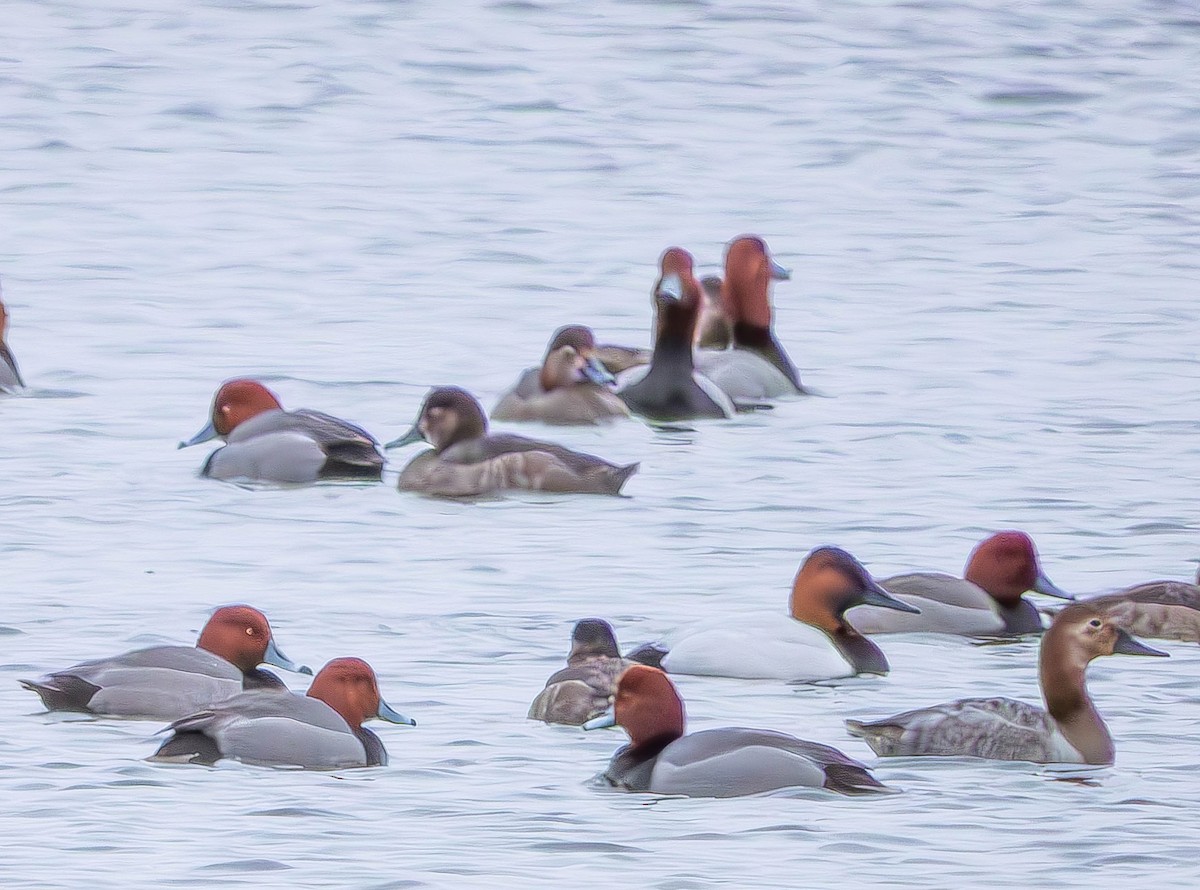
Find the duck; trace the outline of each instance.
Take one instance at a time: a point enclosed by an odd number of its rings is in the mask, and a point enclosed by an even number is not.
[[[1039,661],[1039,680],[1046,709],[1008,698],[963,699],[870,722],[846,720],[849,734],[860,737],[881,757],[906,756],[969,756],[997,760],[1104,765],[1114,762],[1115,748],[1110,734],[1088,694],[1085,679],[1087,665],[1097,657],[1118,654],[1165,657],[1169,654],[1149,647],[1123,630],[1104,610],[1086,602],[1076,602],[1060,610],[1042,638]]]
[[[319,411],[308,410],[284,411],[277,395],[256,380],[234,379],[225,382],[215,394],[210,422],[190,439],[179,444],[182,449],[220,437],[227,443],[209,456],[201,471],[202,476],[221,480],[244,479],[277,483],[303,483],[334,479],[380,480],[384,461],[375,438],[358,426]]]
[[[732,324],[722,304],[721,297],[723,282],[719,275],[704,276],[700,281],[702,299],[700,312],[695,333],[695,348],[700,349],[725,350],[733,346],[733,335]]]
[[[619,676],[633,663],[621,658],[613,628],[607,621],[596,617],[577,621],[572,632],[572,644],[567,660],[567,667],[553,674],[530,706],[528,718],[545,722],[579,726],[603,713],[611,703]]]
[[[790,619],[771,611],[698,624],[667,637],[665,641],[643,646],[628,655],[628,659],[664,669],[668,673],[807,682],[842,678],[863,674],[886,675],[891,667],[879,647],[857,631],[844,617],[847,610],[862,602],[916,614],[917,608],[893,597],[874,580],[860,562],[848,552],[835,546],[820,546],[809,553],[797,571],[790,598]]]
[[[1,299],[0,302],[0,392],[11,393],[26,386],[20,374],[15,358],[7,344],[6,338],[8,323],[8,313]]]
[[[730,727],[685,734],[686,720],[683,701],[668,677],[656,668],[634,664],[621,675],[612,707],[606,713],[584,724],[585,731],[619,725],[629,734],[630,743],[617,751],[600,778],[610,786],[626,791],[697,797],[725,798],[801,787],[822,788],[849,796],[895,791],[873,777],[867,767],[832,747],[771,730]]]
[[[206,709],[176,720],[159,732],[171,734],[147,761],[212,765],[225,758],[259,766],[285,766],[324,770],[387,765],[388,753],[379,737],[361,724],[374,717],[396,724],[415,726],[417,721],[392,709],[380,696],[375,671],[361,658],[345,657],[331,660],[317,674],[305,696],[283,691],[245,692]]]
[[[756,235],[745,235],[734,239],[728,244],[725,255],[725,271],[721,294],[722,305],[732,329],[731,348],[719,351],[702,349],[696,353],[696,367],[727,394],[735,404],[754,403],[806,392],[794,365],[772,332],[772,312],[769,292],[771,280],[790,280],[790,272],[773,259],[764,240]]]
[[[541,367],[526,370],[511,389],[503,395],[491,413],[491,420],[515,422],[534,421],[559,425],[594,425],[630,417],[629,409],[612,390],[615,378],[597,356],[595,338],[590,328],[580,325],[567,325],[554,332]]]
[[[389,449],[423,440],[433,446],[412,459],[400,473],[398,489],[443,497],[475,497],[512,489],[618,495],[626,482],[638,469],[638,463],[621,466],[550,443],[511,434],[489,434],[487,419],[476,397],[458,387],[446,386],[433,389],[425,399],[416,422],[407,433],[384,446]]]
[[[1195,583],[1167,580],[1150,581],[1110,593],[1082,600],[1102,609],[1126,631],[1140,637],[1178,640],[1188,642],[1200,642],[1200,576]]]
[[[1036,606],[1022,595],[1029,590],[1065,600],[1074,600],[1073,595],[1058,588],[1042,570],[1035,545],[1029,535],[1021,531],[1009,530],[995,533],[978,544],[970,553],[962,578],[941,573],[921,572],[898,575],[881,580],[880,584],[897,598],[920,609],[920,614],[902,614],[867,606],[856,607],[848,615],[863,634],[926,632],[977,636],[1014,635],[1044,632],[1042,618]]]
[[[624,377],[618,394],[632,412],[653,421],[666,423],[690,420],[732,418],[736,412],[733,403],[720,387],[696,372],[693,351],[694,334],[701,300],[700,287],[694,276],[694,259],[690,253],[680,247],[670,247],[662,254],[659,261],[660,274],[654,289],[657,327],[653,356],[647,369],[635,369]]]
[[[19,680],[23,687],[38,694],[49,711],[79,711],[103,716],[163,720],[176,719],[245,690],[286,689],[285,684],[275,675],[258,667],[263,663],[311,676],[311,669],[294,663],[279,650],[265,615],[254,607],[238,604],[218,608],[204,626],[195,646],[158,646],[131,651],[121,655],[83,662],[33,680]]]

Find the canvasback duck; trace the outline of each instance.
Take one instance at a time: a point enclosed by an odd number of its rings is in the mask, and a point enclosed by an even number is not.
[[[726,314],[732,324],[732,349],[721,351],[702,350],[696,354],[696,366],[736,403],[751,402],[804,393],[797,370],[772,332],[772,312],[769,292],[771,280],[787,280],[791,274],[772,258],[764,241],[756,236],[742,236],[731,241],[726,250],[722,302]]]
[[[316,676],[305,696],[285,692],[246,692],[207,709],[176,720],[162,731],[173,733],[148,760],[159,762],[213,764],[222,759],[234,759],[253,765],[299,767],[309,769],[334,769],[387,765],[387,753],[379,737],[361,724],[374,717],[396,724],[416,726],[416,721],[392,709],[380,696],[375,671],[364,661],[357,658],[334,658]]]
[[[1143,583],[1116,592],[1089,598],[1083,601],[1103,610],[1123,629],[1137,636],[1193,642],[1200,642],[1200,577],[1196,583],[1162,580]]]
[[[592,330],[582,325],[570,325],[559,328],[551,339],[541,367],[524,371],[515,386],[502,397],[490,414],[492,419],[502,421],[538,421],[549,424],[566,425],[599,424],[630,416],[629,410],[611,389],[616,380],[596,355],[596,346]]]
[[[399,489],[444,497],[474,497],[511,489],[618,495],[624,483],[639,468],[637,463],[620,467],[588,454],[572,451],[562,446],[510,434],[488,434],[487,418],[475,397],[459,387],[442,387],[432,390],[423,403],[418,419],[408,433],[386,445],[389,449],[424,440],[434,447],[416,456],[400,473]]]
[[[1035,546],[1028,535],[1019,531],[1003,531],[990,536],[975,547],[968,558],[963,579],[942,573],[922,572],[899,575],[882,580],[881,585],[899,599],[919,608],[921,614],[903,614],[860,605],[848,615],[859,630],[867,634],[906,632],[929,632],[968,635],[987,635],[1041,633],[1043,629],[1041,616],[1034,604],[1022,596],[1028,590],[1068,600],[1075,598],[1052,583],[1041,568]]]
[[[6,340],[8,321],[8,313],[1,299],[0,302],[0,392],[12,392],[25,386],[20,374],[15,358],[8,346]]]
[[[704,418],[730,418],[736,411],[728,396],[711,381],[696,373],[692,348],[700,301],[700,286],[694,276],[694,260],[689,252],[673,246],[663,253],[659,261],[660,273],[654,289],[656,307],[657,329],[653,356],[648,369],[636,369],[624,380],[618,394],[633,412],[658,422],[671,422]]]
[[[203,466],[201,475],[222,480],[245,479],[284,483],[302,483],[328,479],[380,479],[384,460],[376,440],[360,427],[321,412],[309,410],[284,411],[277,396],[259,382],[247,379],[235,379],[222,384],[214,399],[210,422],[192,438],[179,444],[180,449],[221,437],[227,444],[212,453]]]
[[[1112,764],[1115,755],[1112,737],[1089,697],[1085,682],[1086,666],[1097,657],[1114,654],[1167,656],[1135,640],[1102,611],[1084,601],[1067,606],[1057,615],[1042,639],[1039,662],[1039,678],[1046,709],[1008,698],[967,699],[908,712],[869,723],[848,719],[845,724],[852,735],[862,737],[878,756],[974,756],[988,759],[1059,763]]]
[[[893,792],[870,774],[867,767],[834,748],[775,731],[732,727],[707,730],[686,735],[683,701],[667,676],[655,668],[635,664],[621,676],[612,708],[607,713],[583,725],[588,730],[620,725],[629,734],[630,743],[617,751],[601,777],[611,786],[628,791],[706,797],[732,797],[800,787],[822,788],[848,795]]]
[[[607,621],[593,618],[580,620],[574,627],[571,648],[567,660],[567,667],[552,675],[529,709],[528,718],[546,722],[578,726],[603,713],[611,703],[619,677],[631,663],[621,657],[613,629]]]
[[[706,675],[750,679],[774,679],[807,682],[869,674],[886,674],[890,669],[884,653],[845,619],[845,612],[856,604],[867,603],[906,612],[917,612],[916,607],[899,601],[882,588],[853,556],[838,547],[825,546],[814,549],[799,567],[790,596],[790,619],[772,611],[699,624],[630,653],[629,659],[661,667],[671,673]]]
[[[84,662],[33,680],[20,680],[21,686],[38,694],[48,710],[82,711],[98,715],[173,720],[248,689],[287,689],[280,679],[257,666],[266,663],[291,671],[312,674],[309,668],[296,665],[281,653],[274,640],[269,623],[263,613],[247,605],[232,605],[217,609],[205,625],[195,646],[159,646],[136,650],[118,656]]]

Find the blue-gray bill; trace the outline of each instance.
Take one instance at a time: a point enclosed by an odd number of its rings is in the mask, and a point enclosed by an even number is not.
[[[414,425],[410,430],[400,437],[385,444],[384,448],[389,449],[410,444],[424,440],[424,436],[420,430],[418,425]]]
[[[268,643],[262,662],[293,672],[313,676],[313,670],[305,665],[297,665],[283,654],[272,639]]]
[[[1039,571],[1037,576],[1031,589],[1036,592],[1053,597],[1068,600],[1075,600],[1074,595],[1066,592],[1059,588],[1043,573]]]
[[[215,439],[219,435],[211,419],[202,429],[189,439],[178,444],[178,449],[188,447]]]
[[[380,719],[396,724],[416,726],[418,722],[413,718],[409,717],[393,709],[385,702],[381,700],[376,716]]]
[[[613,727],[617,725],[616,721],[615,708],[611,707],[602,714],[584,723],[581,727],[585,730],[590,730]]]
[[[1153,648],[1138,640],[1122,629],[1118,629],[1116,642],[1113,649],[1114,654],[1136,655],[1143,656],[1169,657],[1169,653]]]

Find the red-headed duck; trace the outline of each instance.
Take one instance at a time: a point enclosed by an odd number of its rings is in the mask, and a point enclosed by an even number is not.
[[[731,241],[726,250],[722,302],[724,310],[732,326],[732,349],[721,351],[703,350],[696,355],[696,366],[736,403],[753,402],[805,392],[795,367],[773,334],[770,295],[770,281],[790,279],[790,273],[772,258],[764,241],[756,236],[742,236]]]
[[[734,407],[728,396],[715,384],[696,372],[693,354],[693,340],[701,300],[700,287],[694,275],[694,261],[690,253],[677,246],[663,252],[659,262],[660,273],[654,289],[657,329],[653,356],[648,370],[635,369],[622,383],[619,395],[633,412],[654,421],[671,422],[705,418],[728,418],[734,415]]]
[[[616,380],[597,356],[594,335],[590,329],[581,325],[568,325],[558,329],[552,338],[541,366],[524,371],[514,387],[502,397],[491,413],[492,420],[520,422],[539,422],[561,425],[592,425],[630,417],[629,410],[611,389]]]
[[[702,797],[732,797],[800,787],[822,788],[848,795],[892,792],[870,774],[867,767],[834,748],[775,731],[743,728],[719,728],[685,735],[685,714],[682,700],[667,676],[655,668],[635,664],[621,676],[611,711],[585,724],[585,730],[620,725],[629,735],[630,743],[617,751],[601,778],[621,790]]]
[[[489,434],[483,409],[472,395],[459,387],[439,387],[431,391],[424,401],[416,423],[407,434],[387,444],[388,449],[424,440],[434,447],[416,456],[401,472],[398,487],[404,491],[414,491],[442,497],[474,497],[513,489],[617,495],[639,464],[617,466],[599,458],[557,445],[510,434]]]
[[[986,635],[1040,633],[1044,629],[1038,609],[1022,595],[1029,590],[1070,601],[1074,597],[1054,585],[1042,571],[1032,539],[1021,531],[1003,531],[989,537],[977,545],[968,558],[963,579],[942,573],[922,572],[900,575],[882,580],[880,584],[899,599],[919,608],[921,614],[901,614],[869,607],[856,607],[849,616],[860,631],[869,634],[901,632],[930,632],[969,635]]]
[[[845,721],[850,734],[862,737],[879,756],[971,756],[989,759],[1058,763],[1110,764],[1114,758],[1114,746],[1110,733],[1094,707],[1086,689],[1085,674],[1088,664],[1097,657],[1115,654],[1167,656],[1135,640],[1102,611],[1083,601],[1063,608],[1054,619],[1040,643],[1039,678],[1046,709],[1008,698],[967,699],[904,713],[874,722]]]
[[[393,723],[416,726],[416,721],[392,709],[380,696],[375,673],[365,661],[357,658],[336,658],[319,671],[305,696],[284,692],[247,692],[233,697],[203,711],[178,719],[163,730],[173,733],[148,760],[161,762],[213,764],[222,759],[234,759],[254,765],[330,769],[387,765],[387,752],[378,736],[361,725],[374,717]]]
[[[885,675],[890,667],[882,651],[845,620],[845,611],[862,602],[915,614],[917,609],[890,596],[854,557],[841,548],[826,546],[814,549],[799,567],[790,596],[790,617],[776,612],[753,613],[685,628],[662,642],[643,647],[627,656],[632,660],[659,666],[671,673],[798,681],[813,681],[847,677],[864,673]]]
[[[232,605],[217,609],[206,623],[195,646],[160,646],[136,650],[114,657],[89,661],[32,680],[20,680],[22,686],[38,694],[48,710],[82,711],[100,715],[154,719],[176,719],[247,689],[287,689],[280,679],[258,667],[263,663],[310,675],[311,669],[293,664],[276,646],[268,621],[261,612],[247,605]]]
[[[8,319],[7,311],[1,299],[0,302],[0,392],[11,392],[24,387],[24,382],[21,376],[15,359],[6,342]]]
[[[180,449],[221,437],[227,444],[211,454],[202,469],[202,475],[222,480],[245,479],[284,483],[301,483],[327,479],[380,479],[384,461],[375,438],[359,427],[324,413],[310,410],[284,411],[276,395],[259,382],[247,379],[235,379],[224,383],[216,393],[209,423],[188,441],[179,443]]]
[[[1147,582],[1112,593],[1089,598],[1085,602],[1103,610],[1123,629],[1132,634],[1151,638],[1172,639],[1190,642],[1200,642],[1200,576],[1195,583],[1164,580]]]
[[[529,709],[528,718],[546,722],[578,726],[599,715],[611,704],[619,677],[631,663],[621,657],[613,629],[607,621],[593,618],[580,620],[574,627],[571,648],[567,660],[567,667],[552,675]]]

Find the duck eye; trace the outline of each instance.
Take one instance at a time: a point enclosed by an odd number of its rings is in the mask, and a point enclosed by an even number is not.
[[[1089,622],[1089,626],[1094,627],[1092,628],[1097,628],[1101,627],[1102,623],[1100,619],[1094,618]]]
[[[249,637],[254,635],[254,631],[253,627],[247,627],[246,629],[246,633]]]

